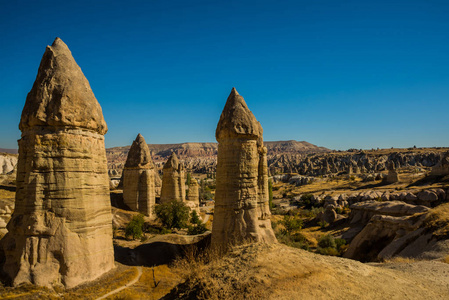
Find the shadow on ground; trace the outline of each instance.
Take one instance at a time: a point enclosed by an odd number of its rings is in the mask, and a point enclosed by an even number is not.
[[[154,266],[168,264],[174,261],[175,259],[184,257],[187,251],[195,250],[202,251],[210,244],[210,234],[206,234],[201,240],[191,244],[179,244],[159,241],[143,244],[133,249],[117,245],[114,245],[115,260],[125,265],[134,266]]]

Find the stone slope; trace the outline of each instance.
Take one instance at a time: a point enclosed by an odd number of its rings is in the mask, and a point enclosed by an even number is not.
[[[343,258],[319,255],[303,250],[289,247],[282,244],[274,244],[268,245],[254,244],[236,247],[231,253],[206,265],[196,265],[185,283],[181,284],[162,299],[444,299],[449,297],[449,279],[447,275],[449,271],[449,264],[433,261],[423,261],[410,263],[372,264],[366,264]]]

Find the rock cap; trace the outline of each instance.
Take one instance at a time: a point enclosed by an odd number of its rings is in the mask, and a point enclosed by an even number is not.
[[[151,153],[145,140],[143,136],[139,133],[136,138],[133,142],[128,153],[128,156],[125,164],[125,168],[149,168],[154,166],[151,156]]]
[[[234,138],[238,137],[252,139],[258,139],[262,134],[262,127],[248,107],[243,97],[239,95],[234,86],[228,98],[219,120],[216,131],[216,139],[219,140],[223,138]]]
[[[98,102],[93,93],[88,81],[74,59],[68,47],[60,38],[56,38],[52,45],[47,47],[41,61],[35,81],[31,90],[27,96],[25,105],[23,110],[19,127],[20,131],[36,126],[70,127],[85,128],[103,134],[107,133],[107,126],[102,114],[102,110]]]
[[[165,164],[164,163],[163,170],[173,168],[171,169],[178,170],[179,166],[179,160],[177,156],[173,151],[171,155],[169,158]]]

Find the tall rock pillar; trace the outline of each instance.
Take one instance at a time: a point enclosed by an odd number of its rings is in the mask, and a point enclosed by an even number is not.
[[[148,216],[152,217],[155,204],[155,175],[154,170],[155,170],[150,151],[142,135],[139,133],[131,146],[123,172],[123,196],[124,202],[131,210],[138,211]]]
[[[27,97],[19,127],[22,133],[19,143],[19,154],[15,208],[10,221],[7,226],[8,232],[2,241],[5,257],[4,271],[10,276],[13,284],[30,283],[43,286],[62,285],[69,288],[96,278],[114,267],[114,255],[112,241],[112,223],[106,155],[103,136],[107,131],[101,108],[94,95],[88,82],[67,46],[58,37],[52,45],[47,47],[42,59],[35,82]]]
[[[262,128],[252,113],[248,108],[243,98],[233,88],[228,98],[216,129],[216,136],[218,143],[218,153],[214,215],[212,233],[212,243],[213,247],[225,248],[231,244],[237,244],[248,241],[271,243],[276,241],[269,218],[268,199],[268,176],[266,164],[266,151],[263,147]]]
[[[184,170],[182,165],[174,152],[172,154],[165,164],[163,168],[163,173],[161,193],[160,203],[167,203],[174,200],[179,201],[185,201],[185,185]]]

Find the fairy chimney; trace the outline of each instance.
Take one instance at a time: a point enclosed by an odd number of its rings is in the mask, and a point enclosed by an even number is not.
[[[92,91],[90,85],[64,42],[57,37],[52,46],[47,46],[41,62],[35,82],[26,99],[19,126],[22,133],[19,143],[19,156],[17,176],[17,189],[15,201],[15,209],[7,226],[8,232],[2,241],[5,257],[4,270],[14,286],[24,283],[29,283],[43,286],[64,285],[67,289],[92,280],[114,268],[114,256],[112,240],[112,221],[104,135],[107,131],[101,108]]]
[[[222,113],[216,129],[216,138],[218,142],[218,156],[216,182],[215,205],[212,233],[212,243],[213,247],[225,248],[231,244],[238,244],[247,241],[271,243],[276,242],[269,217],[270,213],[268,205],[268,177],[266,157],[266,150],[263,146],[263,132],[261,126],[247,106],[242,96],[233,88]]]
[[[170,202],[174,200],[179,201],[185,201],[185,192],[184,171],[183,167],[175,153],[173,152],[169,159],[165,164],[163,168],[163,172],[161,194],[160,203],[166,203]]]
[[[155,204],[155,170],[150,151],[146,142],[142,135],[139,133],[133,143],[128,153],[127,161],[126,161],[123,172],[123,198],[124,202],[131,210],[138,211],[147,216],[152,217]]]

